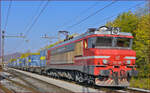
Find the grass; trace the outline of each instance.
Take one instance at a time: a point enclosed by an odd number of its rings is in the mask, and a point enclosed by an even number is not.
[[[145,89],[149,89],[150,91],[150,78],[132,78],[130,82],[130,87],[140,88]]]

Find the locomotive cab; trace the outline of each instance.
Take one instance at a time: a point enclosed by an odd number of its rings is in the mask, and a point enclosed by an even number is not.
[[[90,65],[92,61],[95,68],[94,69],[94,76],[97,76],[95,84],[96,83],[97,85],[112,86],[127,86],[129,85],[129,81],[132,76],[136,76],[137,74],[137,72],[135,66],[136,53],[135,52],[132,48],[133,37],[130,33],[120,32],[119,32],[118,27],[116,32],[112,27],[111,30],[105,27],[105,28],[100,29],[98,32],[95,32],[96,34],[89,36],[86,41],[87,45],[87,46],[85,50],[85,56],[91,57],[92,58],[87,60]],[[114,30],[112,33],[112,29]],[[86,44],[85,45],[86,47]]]

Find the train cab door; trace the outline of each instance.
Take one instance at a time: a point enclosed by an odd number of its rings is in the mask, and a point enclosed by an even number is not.
[[[88,40],[86,39],[84,39],[83,44],[83,54],[84,56],[88,53],[86,53],[88,50]]]

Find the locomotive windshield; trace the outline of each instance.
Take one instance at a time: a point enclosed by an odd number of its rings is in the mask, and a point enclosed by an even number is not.
[[[131,38],[130,40],[130,38],[126,38],[116,37],[116,42],[115,47],[128,47],[126,48],[130,47]]]
[[[91,48],[111,48],[109,47],[114,48],[131,48],[132,44],[132,39],[131,38],[119,37],[91,37],[93,38],[89,38],[88,41],[88,47]]]
[[[97,37],[95,45],[96,47],[103,46],[112,46],[112,42],[113,38],[111,37]]]

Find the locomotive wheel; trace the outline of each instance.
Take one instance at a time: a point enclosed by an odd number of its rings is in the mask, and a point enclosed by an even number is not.
[[[94,76],[90,76],[89,74],[87,81],[88,84],[95,84],[95,80]]]
[[[43,75],[43,70],[41,70],[40,73],[40,75]]]
[[[83,83],[84,82],[83,75],[82,73],[78,72],[76,72],[75,77],[75,81],[80,82],[78,83]]]

